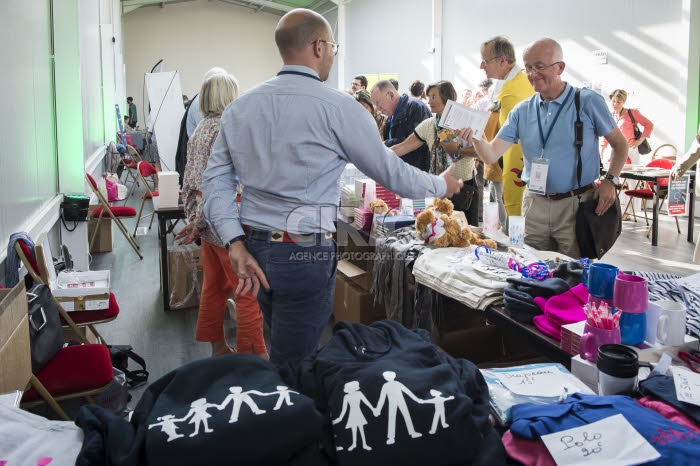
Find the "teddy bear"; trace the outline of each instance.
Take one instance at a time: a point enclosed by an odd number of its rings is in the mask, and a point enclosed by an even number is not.
[[[369,210],[375,215],[381,215],[385,214],[389,216],[393,216],[394,214],[389,208],[385,201],[381,199],[377,199],[369,202]]]
[[[434,198],[433,203],[417,216],[415,224],[416,230],[425,243],[434,245],[440,247],[465,247],[472,244],[479,245],[485,245],[493,249],[497,249],[497,245],[495,241],[490,239],[482,239],[472,231],[467,224],[463,228],[457,219],[452,217],[453,209],[453,205],[451,201],[447,199]]]

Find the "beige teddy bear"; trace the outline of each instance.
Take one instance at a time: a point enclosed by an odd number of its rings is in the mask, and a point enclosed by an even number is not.
[[[482,239],[470,230],[468,225],[462,227],[457,219],[452,217],[453,209],[453,205],[451,201],[447,199],[435,198],[432,204],[426,207],[426,209],[417,216],[415,224],[416,230],[426,244],[431,244],[440,247],[465,247],[472,244],[479,245],[485,245],[493,249],[497,249],[497,243],[490,239]]]

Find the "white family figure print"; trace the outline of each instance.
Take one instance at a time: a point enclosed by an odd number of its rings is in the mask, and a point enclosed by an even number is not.
[[[361,403],[365,403],[370,410],[374,412],[374,408],[360,390],[359,381],[349,381],[344,386],[344,391],[346,394],[343,399],[342,409],[340,414],[336,419],[332,421],[333,425],[338,424],[343,418],[347,411],[348,417],[345,429],[352,429],[352,444],[348,449],[349,452],[356,448],[358,430],[360,434],[364,450],[370,451],[373,449],[367,445],[365,436],[364,426],[368,423],[362,412]]]
[[[423,435],[415,430],[411,418],[404,396],[404,393],[417,403],[424,403],[418,398],[403,384],[395,380],[397,374],[392,371],[386,371],[382,374],[386,382],[382,387],[377,405],[374,411],[375,418],[379,416],[382,410],[385,400],[387,401],[389,418],[388,420],[387,445],[394,444],[395,440],[396,422],[397,411],[398,409],[401,413],[408,432],[412,438],[417,438]]]
[[[290,390],[287,386],[279,386],[275,387],[277,388],[277,392],[270,393],[271,396],[276,393],[280,394],[277,402],[273,409],[274,411],[279,410],[284,403],[289,406],[293,405],[290,395],[292,393],[298,394],[298,392]]]
[[[252,412],[256,415],[264,414],[266,411],[258,408],[257,404],[253,400],[250,396],[250,394],[256,394],[262,396],[266,396],[278,392],[273,392],[268,394],[260,392],[256,390],[251,390],[244,392],[240,386],[233,386],[229,388],[230,393],[218,407],[219,410],[224,410],[229,403],[233,402],[232,412],[228,423],[234,423],[238,421],[239,414],[242,403],[248,405]]]
[[[423,400],[423,403],[431,403],[435,404],[435,411],[431,428],[428,434],[435,434],[437,430],[439,420],[443,429],[449,427],[445,419],[445,402],[454,399],[455,396],[443,397],[441,392],[435,389],[430,389],[430,394],[434,397],[431,399]]]
[[[176,422],[182,421],[182,419],[178,419],[173,415],[167,415],[156,418],[160,422],[149,425],[149,429],[154,427],[161,426],[161,431],[168,435],[167,443],[171,441],[184,436],[184,435],[177,433],[178,425],[177,427]]]
[[[206,398],[201,398],[192,402],[190,410],[186,416],[178,421],[184,421],[191,417],[190,424],[194,424],[196,430],[188,436],[193,437],[199,433],[199,429],[200,423],[204,425],[204,432],[207,433],[213,432],[213,429],[209,428],[208,423],[208,419],[212,416],[206,411],[210,408],[219,407],[215,404],[207,403]]]

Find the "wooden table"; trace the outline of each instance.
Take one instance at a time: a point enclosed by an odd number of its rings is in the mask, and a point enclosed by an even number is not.
[[[642,170],[627,171],[623,168],[619,178],[630,179],[654,183],[652,189],[654,201],[653,203],[652,234],[651,243],[654,247],[658,245],[658,226],[659,204],[659,198],[661,191],[659,187],[659,179],[669,178],[670,170],[654,168]],[[686,173],[690,178],[690,191],[688,211],[688,218],[687,241],[693,242],[694,230],[694,186],[696,174],[693,170]]]
[[[158,205],[158,197],[153,197],[154,212],[158,217],[158,225],[159,251],[161,271],[160,275],[161,279],[161,287],[163,294],[164,311],[170,311],[169,269],[167,245],[167,235],[173,231],[179,220],[185,219],[184,204],[179,204],[179,206],[174,208],[160,208]]]

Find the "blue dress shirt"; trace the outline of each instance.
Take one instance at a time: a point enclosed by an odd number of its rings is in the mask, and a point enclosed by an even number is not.
[[[551,134],[545,146],[544,158],[550,161],[546,189],[547,193],[563,193],[578,188],[576,173],[578,158],[574,141],[575,137],[574,128],[576,113],[574,98],[575,89],[570,93],[571,86],[567,83],[564,92],[556,99],[549,102],[543,101],[538,93],[516,105],[509,114],[505,123],[498,133],[496,137],[512,143],[521,142],[524,158],[524,167],[521,178],[524,182],[529,183],[532,162],[539,158],[542,148],[542,140],[538,127],[537,113],[540,113],[543,134],[546,136],[559,110],[563,106],[561,113],[554,123]],[[581,187],[596,181],[600,174],[599,137],[609,134],[616,126],[602,96],[588,89],[581,89],[580,96],[581,103],[580,116],[584,130],[584,140],[581,152],[582,164]]]
[[[347,163],[354,163],[359,170],[393,192],[408,198],[443,197],[446,191],[446,180],[421,171],[405,163],[382,143],[372,116],[350,96],[323,84],[313,70],[307,67],[286,65],[281,70],[294,74],[281,74],[251,89],[229,105],[222,115],[220,132],[215,142],[201,186],[205,202],[204,213],[209,223],[224,242],[243,234],[241,223],[267,230],[279,230],[303,234],[335,231],[334,223],[340,198],[339,178]],[[235,211],[236,185],[239,180],[244,185],[240,215]]]

